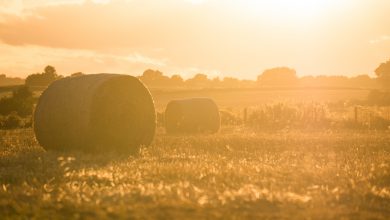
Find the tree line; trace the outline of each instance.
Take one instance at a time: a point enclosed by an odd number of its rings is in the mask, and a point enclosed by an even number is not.
[[[189,79],[185,80],[179,75],[166,76],[161,71],[148,69],[139,77],[147,86],[154,88],[164,88],[168,87],[187,88],[248,88],[261,87],[265,88],[269,87],[286,88],[297,88],[320,87],[347,88],[367,88],[372,89],[379,88],[380,85],[376,78],[372,78],[367,75],[361,75],[353,77],[339,76],[310,76],[298,77],[295,70],[287,67],[278,67],[276,68],[268,69],[258,76],[256,81],[250,80],[242,80],[231,77],[218,78],[220,77],[210,78],[205,74],[200,73]]]
[[[379,65],[375,72],[377,77],[373,78],[367,75],[361,75],[352,77],[340,76],[308,76],[298,77],[294,69],[286,67],[279,67],[268,69],[259,74],[256,80],[243,80],[232,77],[218,77],[210,78],[205,74],[201,73],[195,74],[192,78],[184,79],[181,75],[177,74],[169,76],[158,70],[148,69],[144,71],[142,75],[138,76],[141,81],[145,83],[148,87],[155,88],[243,88],[266,87],[298,87],[302,88],[313,87],[353,88],[383,89],[390,88],[390,60]],[[55,67],[49,65],[45,67],[43,72],[29,75],[25,80],[26,85],[32,87],[47,87],[51,82],[64,77],[56,72]],[[8,78],[4,75],[0,75],[0,86],[5,83],[5,78],[9,83],[12,78]],[[81,72],[70,74],[70,78],[84,74]],[[20,79],[13,79],[16,84],[22,84]]]
[[[20,85],[24,84],[24,80],[22,78],[16,77],[8,77],[4,74],[0,74],[0,87],[16,85]]]
[[[139,79],[151,88],[253,88],[258,87],[269,88],[299,88],[316,87],[339,88],[369,88],[371,91],[366,100],[366,104],[371,105],[383,105],[390,106],[390,60],[380,64],[375,71],[377,78],[372,78],[366,75],[362,75],[353,77],[337,76],[312,76],[298,77],[295,70],[287,67],[279,67],[266,70],[258,76],[256,81],[248,80],[241,80],[231,77],[226,77],[222,78],[216,77],[211,79],[205,74],[200,73],[191,78],[185,80],[179,75],[166,76],[161,71],[149,69],[143,72]],[[4,126],[8,123],[12,126],[16,123],[19,116],[26,117],[32,114],[33,109],[36,98],[33,94],[32,90],[42,90],[54,81],[64,77],[59,75],[54,66],[46,66],[43,72],[29,75],[25,80],[25,84],[14,89],[11,96],[5,96],[0,99],[0,127]],[[70,75],[69,77],[75,77],[83,75],[82,71]],[[0,80],[6,78],[5,75],[0,75]]]

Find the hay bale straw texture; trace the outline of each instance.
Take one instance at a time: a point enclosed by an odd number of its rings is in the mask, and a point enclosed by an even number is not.
[[[220,117],[218,108],[216,104],[212,99],[206,98],[191,98],[193,99],[174,100],[169,102],[166,108],[165,115],[165,125],[167,133],[213,133],[217,132],[220,128]]]
[[[44,91],[39,100],[34,115],[34,130],[38,141],[45,149],[62,150],[70,150],[74,149],[86,151],[138,151],[140,145],[149,145],[154,137],[156,125],[156,118],[154,104],[153,100],[149,91],[137,78],[127,75],[109,74],[93,74],[74,77],[68,77],[54,82]]]

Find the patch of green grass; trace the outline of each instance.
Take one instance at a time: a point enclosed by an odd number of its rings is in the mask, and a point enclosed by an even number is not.
[[[105,218],[199,219],[208,218],[234,219],[283,218],[306,219],[370,219],[389,219],[390,212],[390,134],[386,132],[362,131],[358,133],[350,131],[333,132],[329,131],[305,133],[301,131],[275,132],[258,132],[232,127],[214,135],[192,136],[168,136],[159,131],[152,146],[142,149],[139,156],[113,155],[90,155],[79,152],[70,153],[46,152],[37,144],[31,130],[0,131],[0,214],[4,219],[18,218],[55,219],[84,218],[88,219]]]

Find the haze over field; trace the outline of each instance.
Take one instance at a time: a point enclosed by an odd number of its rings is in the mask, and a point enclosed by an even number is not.
[[[390,219],[390,0],[0,0],[0,219],[306,219]]]
[[[30,74],[39,71],[48,64],[56,66],[58,71],[67,75],[80,70],[87,73],[102,72],[111,72],[139,74],[148,68],[158,69],[168,74],[180,74],[187,77],[200,72],[215,76],[233,76],[239,78],[255,79],[257,75],[265,69],[277,66],[289,66],[297,70],[298,75],[349,75],[368,74],[372,75],[378,64],[388,59],[390,48],[390,20],[386,18],[390,9],[390,0],[319,0],[315,1],[307,0],[244,1],[190,0],[143,1],[139,0],[73,0],[69,1],[29,0],[0,0],[0,72],[12,76],[25,77]]]

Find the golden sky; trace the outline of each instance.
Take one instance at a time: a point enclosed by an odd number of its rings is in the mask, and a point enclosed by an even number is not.
[[[296,69],[299,75],[347,75],[372,74],[380,63],[390,59],[390,0],[163,0],[0,0],[0,72],[8,75],[24,77],[29,74],[40,71],[48,64],[55,66],[60,74],[66,75],[80,71],[88,73],[111,72],[139,75],[147,68],[159,69],[169,75],[178,73],[188,77],[200,72],[215,76],[232,76],[240,78],[253,79],[265,69],[280,66],[288,66]]]

